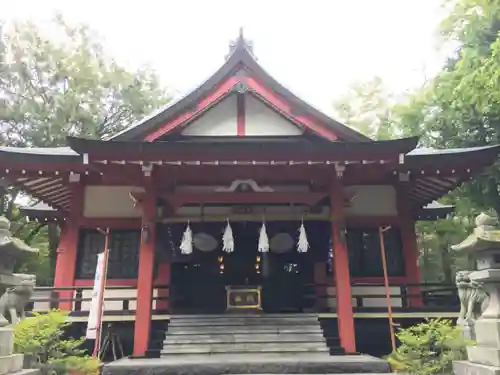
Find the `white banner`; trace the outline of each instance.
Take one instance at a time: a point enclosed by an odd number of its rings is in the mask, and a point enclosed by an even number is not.
[[[105,267],[104,260],[104,253],[98,254],[95,276],[94,285],[92,293],[92,298],[90,306],[86,336],[87,339],[96,339],[97,337],[98,325],[100,321],[99,312],[99,305],[102,300],[103,289],[102,286],[102,279],[104,276]]]

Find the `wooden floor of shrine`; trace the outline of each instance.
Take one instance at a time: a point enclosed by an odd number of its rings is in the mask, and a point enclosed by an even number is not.
[[[389,353],[391,349],[387,312],[356,312],[354,315],[355,333],[358,352],[381,358]],[[130,314],[107,312],[103,318],[105,330],[111,325],[120,338],[126,356],[132,354],[135,314]],[[397,327],[404,328],[421,322],[427,319],[438,318],[455,320],[459,316],[457,311],[442,312],[407,311],[393,313],[393,320]],[[152,314],[151,325],[150,350],[159,344],[152,341],[161,342],[169,325],[172,314],[160,314]],[[338,336],[338,322],[336,313],[320,313],[316,314],[325,333],[333,337]],[[80,337],[85,334],[89,314],[74,312],[69,316],[74,337]]]
[[[415,311],[409,311],[393,312],[393,319],[432,319],[436,318],[457,319],[459,314],[458,311],[424,311],[415,309]],[[135,321],[135,313],[131,312],[124,313],[123,311],[109,311],[104,313],[103,321],[108,323],[117,322],[131,322]],[[353,315],[355,319],[387,319],[388,317],[387,312],[378,311],[380,312],[354,312]],[[76,311],[70,313],[69,320],[71,322],[79,322],[86,323],[88,319],[88,312],[74,312]],[[157,314],[153,314],[151,318],[152,321],[169,321],[173,314],[165,314],[159,313]],[[335,313],[317,313],[318,319],[337,319],[337,314]]]
[[[424,284],[418,285],[418,295],[410,294],[415,291],[415,285],[405,285],[391,285],[391,295],[393,318],[395,324],[402,328],[433,318],[457,319],[459,310],[459,303],[455,285],[436,285]],[[362,285],[353,285],[353,311],[357,349],[360,353],[364,353],[379,357],[386,355],[390,352],[390,337],[389,333],[387,299],[382,285]],[[72,287],[63,288],[37,288],[28,309],[39,312],[43,312],[59,307],[64,301],[69,308],[69,319],[75,338],[84,335],[90,307],[91,287]],[[136,309],[137,289],[132,287],[108,286],[105,293],[103,321],[106,329],[110,324],[121,338],[126,356],[132,353]],[[176,308],[176,299],[170,295],[168,286],[154,285],[151,317],[151,336],[150,340],[161,342],[172,318],[177,315],[187,313]],[[325,332],[332,337],[338,337],[337,315],[333,303],[335,296],[331,292],[331,286],[325,286],[325,295],[318,295],[317,289],[312,288],[312,293],[305,293],[303,300],[304,309],[297,311],[316,315]],[[415,307],[414,298],[417,298],[419,303]],[[69,298],[64,299],[63,294],[69,294]]]

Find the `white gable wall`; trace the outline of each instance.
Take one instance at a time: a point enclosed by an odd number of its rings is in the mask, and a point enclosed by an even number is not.
[[[303,130],[283,117],[254,97],[250,95],[245,95],[245,135],[250,136],[297,136],[302,134]]]
[[[199,118],[188,124],[181,134],[188,136],[237,136],[237,109],[236,96],[233,95],[228,97],[210,109]]]
[[[295,125],[254,97],[250,95],[245,95],[245,135],[250,136],[298,136],[303,133],[303,129]],[[236,95],[232,95],[217,104],[212,108],[188,125],[182,130],[181,134],[187,136],[237,136],[237,99]]]

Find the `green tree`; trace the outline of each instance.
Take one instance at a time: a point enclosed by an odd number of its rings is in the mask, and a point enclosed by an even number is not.
[[[371,80],[365,82],[361,81],[353,83],[347,92],[334,101],[333,106],[335,118],[355,128],[363,134],[375,139],[391,139],[400,134],[403,129],[397,125],[393,118],[394,114],[392,109],[396,102],[395,96],[389,91],[380,77],[376,77]]]
[[[465,347],[473,343],[465,340],[461,331],[461,327],[457,326],[450,320],[444,320],[436,319],[426,321],[409,327],[404,329],[400,329],[396,335],[401,344],[394,353],[391,353],[387,358],[393,369],[397,372],[413,375],[453,374],[452,365],[453,361],[465,358]]]
[[[392,139],[405,136],[418,135],[424,135],[421,142],[422,146],[431,146],[435,144],[425,135],[424,118],[424,108],[426,108],[426,86],[400,95],[390,92],[380,77],[375,78],[366,82],[357,82],[349,89],[347,93],[334,102],[334,110],[337,118],[374,139]],[[443,282],[449,284],[453,283],[456,270],[466,268],[468,264],[468,259],[462,255],[456,254],[450,251],[451,245],[458,243],[462,240],[463,233],[468,233],[471,216],[475,213],[467,202],[460,199],[463,195],[460,189],[441,199],[441,203],[456,205],[456,214],[451,217],[435,221],[418,221],[416,227],[418,243],[420,251],[420,267],[422,280],[431,283]]]
[[[66,374],[71,372],[67,370],[79,370],[78,373],[93,375],[99,374],[100,361],[87,355],[85,350],[80,349],[86,338],[82,337],[77,339],[69,338],[65,338],[65,333],[71,324],[68,321],[68,312],[62,312],[57,310],[53,310],[43,314],[34,313],[33,316],[24,319],[15,326],[14,335],[14,343],[16,351],[25,355],[29,359],[30,364],[29,368],[39,368],[45,373]]]
[[[498,35],[500,28],[500,1],[486,0],[477,1],[467,0],[455,0],[446,2],[450,12],[448,16],[443,22],[441,31],[446,41],[456,43],[458,47],[441,72],[427,84],[411,104],[401,109],[402,122],[408,126],[420,126],[424,131],[425,136],[424,141],[429,145],[441,147],[463,147],[484,146],[500,143],[500,89],[498,84],[500,76],[500,64],[499,60],[500,42]],[[486,210],[492,208],[500,215],[500,197],[498,185],[500,178],[498,167],[494,166],[485,174],[471,182],[465,184],[461,190],[461,198],[468,197],[476,208]]]
[[[104,138],[131,125],[169,101],[171,92],[162,86],[158,76],[152,71],[147,69],[131,70],[124,67],[108,55],[95,32],[85,25],[68,25],[61,16],[56,16],[53,21],[50,35],[44,32],[37,24],[30,22],[17,23],[7,29],[0,26],[0,110],[0,146],[45,147],[64,146],[67,135],[95,138]],[[44,273],[53,265],[59,232],[55,224],[45,228],[36,223],[26,223],[21,219],[16,206],[21,193],[4,182],[0,187],[0,213],[10,219],[15,233],[21,238],[41,249],[41,256],[48,253],[52,256],[48,264],[34,260],[18,266],[23,271],[41,273],[38,278],[47,282],[51,276]]]
[[[6,31],[4,45],[5,55],[0,72],[0,96],[5,101],[0,108],[0,124],[3,144],[26,146],[60,146],[65,144],[65,138],[67,134],[97,138],[103,138],[119,131],[166,103],[170,97],[154,72],[147,70],[129,71],[107,56],[96,34],[86,25],[70,26],[59,16],[54,19],[53,27],[58,39],[52,39],[43,33],[35,24],[28,22],[17,24],[10,30]]]

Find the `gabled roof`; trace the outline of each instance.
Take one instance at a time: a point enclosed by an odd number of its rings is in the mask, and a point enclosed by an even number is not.
[[[176,126],[189,121],[195,112],[205,110],[199,105],[203,100],[208,107],[211,103],[205,99],[219,86],[227,79],[247,71],[264,85],[260,89],[269,91],[290,103],[291,107],[291,115],[301,119],[308,128],[313,129],[317,126],[337,135],[340,140],[354,142],[366,142],[372,139],[333,119],[299,98],[269,75],[258,63],[253,55],[251,47],[241,34],[231,47],[231,52],[226,61],[213,75],[197,88],[179,99],[170,103],[152,115],[109,138],[109,140],[126,141],[151,140],[151,134],[158,131],[163,125],[174,120]],[[238,83],[237,79],[232,82],[233,86]],[[173,128],[168,130],[165,134],[173,130]]]

